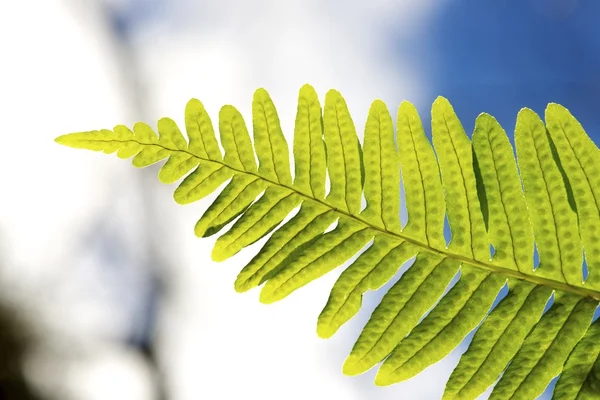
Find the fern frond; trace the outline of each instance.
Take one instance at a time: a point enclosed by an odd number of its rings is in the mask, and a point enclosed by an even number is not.
[[[236,220],[217,240],[211,257],[223,261],[273,231],[265,244],[239,274],[234,285],[239,293],[261,285],[260,301],[275,302],[339,266],[370,244],[340,275],[317,322],[317,334],[328,338],[359,311],[364,293],[380,288],[396,274],[402,264],[414,257],[414,262],[385,294],[359,336],[342,370],[349,375],[361,374],[382,361],[375,383],[386,385],[409,379],[451,352],[473,328],[478,330],[448,382],[443,399],[475,399],[501,377],[492,393],[492,399],[535,399],[555,376],[564,371],[556,387],[556,399],[600,398],[598,379],[599,323],[590,324],[600,297],[600,164],[598,150],[574,117],[563,106],[549,104],[544,122],[530,109],[520,110],[515,130],[517,161],[505,131],[490,114],[479,115],[471,141],[449,102],[440,96],[432,105],[432,143],[427,139],[415,106],[403,101],[397,112],[395,135],[391,115],[383,101],[374,101],[368,113],[362,147],[343,96],[333,89],[326,94],[323,110],[315,90],[307,84],[300,89],[293,140],[294,174],[292,179],[288,146],[273,102],[264,88],[256,91],[252,105],[253,141],[241,114],[233,106],[224,106],[219,113],[219,142],[202,102],[191,99],[185,110],[186,139],[173,120],[162,118],[158,123],[158,137],[147,124],[63,135],[55,140],[60,144],[128,157],[137,168],[165,160],[158,177],[164,183],[180,182],[173,195],[180,205],[199,200],[229,181],[195,225],[195,234],[206,238]],[[400,175],[404,183],[408,220],[403,226],[400,216]],[[443,230],[445,214],[450,224],[452,239],[447,247]],[[507,284],[507,296],[490,312],[498,293]],[[540,255],[540,265],[534,268],[534,244]],[[590,275],[585,279],[582,268],[583,252]],[[544,309],[553,294],[555,301],[545,314]],[[284,224],[286,217],[299,206],[298,212]],[[367,206],[360,210],[363,195]]]

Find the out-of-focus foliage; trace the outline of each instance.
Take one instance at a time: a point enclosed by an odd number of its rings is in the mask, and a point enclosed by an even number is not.
[[[40,400],[44,399],[32,390],[25,377],[24,368],[24,364],[27,353],[31,348],[34,343],[34,336],[32,331],[25,322],[20,319],[17,311],[4,302],[0,302],[0,399]]]

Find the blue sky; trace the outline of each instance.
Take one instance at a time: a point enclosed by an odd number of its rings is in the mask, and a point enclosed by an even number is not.
[[[513,129],[517,112],[524,106],[542,114],[548,102],[557,102],[569,108],[582,123],[594,140],[600,139],[600,121],[597,116],[600,102],[600,25],[596,22],[600,11],[600,3],[595,1],[551,0],[518,1],[442,1],[434,10],[424,35],[405,45],[410,55],[416,57],[425,74],[427,94],[419,105],[419,109],[426,109],[436,96],[441,95],[448,98],[463,121],[466,129],[471,131],[476,117],[482,110],[494,115],[508,132]],[[400,51],[398,57],[407,57]]]

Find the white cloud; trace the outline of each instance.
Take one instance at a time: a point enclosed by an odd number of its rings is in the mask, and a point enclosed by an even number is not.
[[[111,38],[104,33],[101,18],[79,18],[58,0],[1,3],[0,14],[11,15],[0,28],[0,45],[13,62],[3,63],[0,78],[2,108],[5,112],[3,148],[11,149],[0,158],[0,169],[15,172],[3,175],[12,196],[3,196],[0,217],[10,264],[20,266],[6,278],[20,286],[52,276],[72,277],[71,288],[91,288],[90,276],[72,270],[83,265],[72,246],[79,232],[107,207],[111,196],[122,191],[131,194],[121,213],[123,226],[135,223],[139,207],[133,175],[141,173],[115,158],[57,147],[51,140],[61,133],[107,127],[140,119],[129,112],[128,98],[122,94]],[[387,36],[393,29],[400,41],[422,27],[434,2],[352,1],[244,1],[196,2],[179,0],[166,6],[166,15],[135,36],[142,73],[151,101],[150,117],[170,116],[180,123],[186,101],[193,96],[202,99],[215,123],[221,105],[236,104],[249,123],[252,92],[258,87],[266,87],[274,99],[290,144],[298,89],[306,82],[313,84],[322,98],[329,88],[339,89],[347,100],[360,136],[371,100],[382,97],[393,112],[403,98],[418,103],[424,82],[410,60],[398,62]],[[385,388],[374,388],[371,376],[354,378],[342,376],[341,365],[360,327],[352,324],[353,331],[327,341],[316,338],[316,318],[339,271],[329,274],[280,303],[266,307],[258,302],[257,291],[242,295],[233,292],[235,275],[258,248],[259,243],[227,262],[216,265],[209,256],[213,240],[194,238],[192,226],[209,201],[181,208],[170,198],[174,185],[157,189],[163,198],[156,218],[165,229],[163,253],[182,252],[169,263],[174,292],[162,310],[160,332],[161,354],[167,365],[169,387],[177,400],[238,397],[270,399],[340,398],[361,400],[406,395],[416,399],[438,398],[451,358],[435,366],[412,383]],[[73,323],[72,331],[90,334],[105,328],[104,336],[119,335],[111,330],[120,320],[111,301],[81,309],[68,304],[87,296],[75,290],[39,306],[50,314],[50,324]],[[98,372],[98,379],[76,379],[89,388],[102,388],[104,372]],[[135,247],[136,229],[126,233],[126,248]]]

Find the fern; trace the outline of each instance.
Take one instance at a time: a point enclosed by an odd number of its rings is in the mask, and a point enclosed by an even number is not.
[[[300,90],[293,145],[295,174],[291,176],[288,147],[274,105],[265,89],[256,90],[252,106],[253,142],[240,113],[233,106],[224,106],[219,113],[220,150],[211,121],[200,100],[190,100],[185,111],[186,139],[171,118],[158,121],[158,137],[148,125],[137,123],[132,130],[120,125],[113,129],[69,134],[56,138],[57,143],[133,158],[133,165],[140,168],[167,159],[158,176],[163,183],[174,183],[185,176],[173,194],[179,204],[193,203],[230,181],[194,227],[197,236],[211,236],[238,217],[230,229],[217,240],[211,257],[221,262],[274,230],[265,245],[240,273],[234,285],[239,293],[261,285],[260,301],[273,303],[346,262],[370,242],[371,246],[341,273],[316,324],[319,337],[330,337],[360,309],[363,293],[380,288],[398,272],[399,266],[415,256],[414,262],[382,299],[357,340],[342,369],[347,375],[361,374],[383,361],[375,381],[383,386],[411,378],[452,351],[470,331],[480,326],[447,383],[444,399],[475,399],[499,378],[490,399],[535,399],[562,370],[555,392],[558,400],[600,398],[600,322],[591,322],[600,297],[600,163],[597,148],[568,110],[557,104],[548,105],[544,122],[529,108],[519,111],[515,132],[517,163],[507,134],[492,116],[483,113],[477,118],[471,142],[448,101],[440,96],[431,107],[433,147],[426,137],[416,107],[404,101],[399,107],[395,134],[392,118],[385,104],[377,99],[369,110],[362,147],[343,97],[335,90],[327,92],[323,111],[313,87],[306,85]],[[400,170],[405,187],[408,221],[402,226],[400,219]],[[453,238],[447,247],[443,233],[446,214]],[[508,295],[490,312],[494,300],[506,284]],[[296,206],[301,209],[286,224],[279,225]],[[444,292],[458,272],[461,278],[444,296]],[[583,278],[583,249],[590,274]],[[540,265],[534,268],[534,244],[539,252]],[[554,301],[547,314],[543,311],[552,297]],[[326,173],[330,180],[330,191],[326,190]],[[360,210],[363,194],[367,205]],[[490,256],[490,243],[496,251]],[[335,229],[326,231],[336,221]]]

